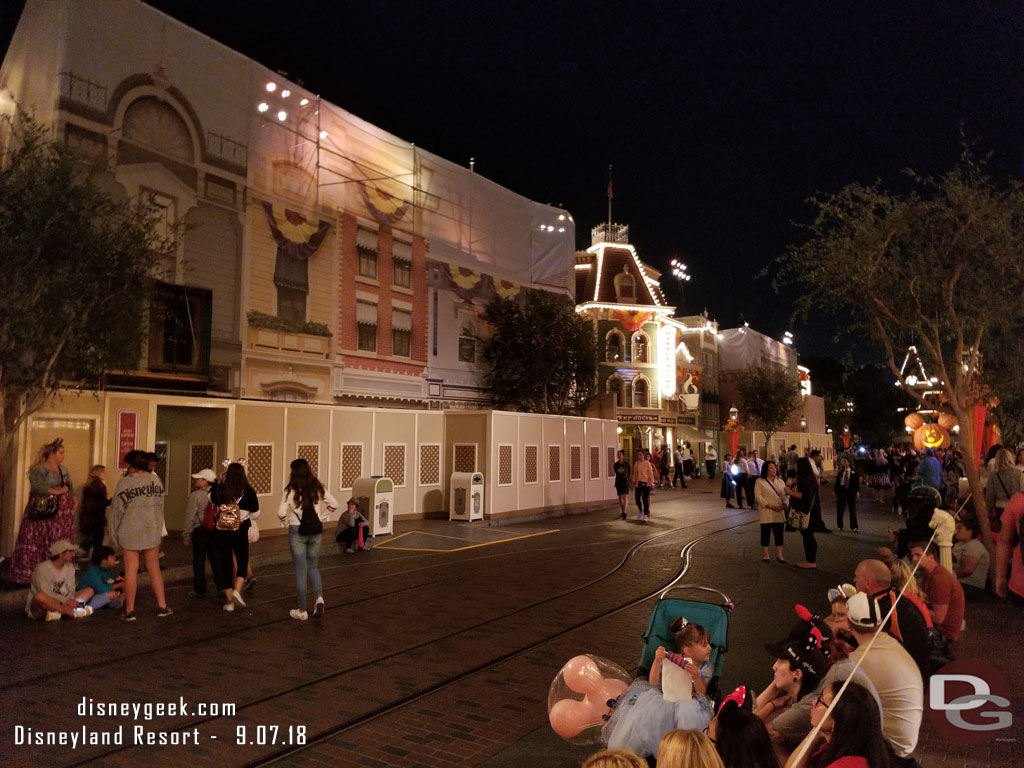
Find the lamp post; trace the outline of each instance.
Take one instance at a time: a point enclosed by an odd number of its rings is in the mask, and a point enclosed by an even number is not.
[[[801,431],[806,433],[807,424],[807,420],[805,416],[801,414],[800,423]]]
[[[687,265],[675,258],[673,258],[670,263],[672,270],[672,275],[679,281],[680,293],[680,299],[678,311],[681,315],[685,315],[685,302],[683,288],[683,283],[687,282],[691,279],[691,275],[687,271]]]

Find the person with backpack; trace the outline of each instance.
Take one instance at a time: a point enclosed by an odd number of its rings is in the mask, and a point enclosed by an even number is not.
[[[217,588],[225,594],[224,611],[234,612],[236,603],[243,608],[247,606],[241,594],[249,557],[249,528],[260,512],[257,495],[247,480],[244,464],[239,461],[229,463],[223,477],[210,488],[210,499],[216,508],[212,533],[213,544],[220,560],[220,566],[215,576]],[[234,566],[232,555],[237,563],[237,575],[233,574]]]
[[[290,610],[291,618],[305,622],[309,617],[307,609],[307,576],[314,595],[313,618],[322,618],[325,608],[321,579],[318,569],[318,562],[324,523],[330,520],[338,507],[337,502],[313,473],[307,461],[297,457],[290,465],[291,474],[278,511],[278,517],[288,528],[289,545],[295,570],[298,607]]]
[[[207,583],[205,567],[208,558],[215,580],[220,568],[220,562],[217,550],[213,543],[213,531],[215,522],[216,508],[210,500],[210,487],[217,477],[212,469],[206,468],[192,475],[194,489],[187,502],[183,532],[183,539],[185,546],[192,549],[193,573],[193,587],[188,596],[194,598],[205,597],[207,592]]]

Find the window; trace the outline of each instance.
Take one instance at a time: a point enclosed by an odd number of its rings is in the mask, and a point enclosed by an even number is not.
[[[207,373],[209,360],[208,339],[212,307],[212,293],[208,290],[164,283],[156,283],[150,311],[149,370],[178,371],[203,374]]]
[[[633,384],[633,407],[640,408],[644,408],[649,407],[649,385],[645,378],[637,378]]]
[[[633,338],[633,362],[637,362],[644,363],[648,362],[648,340],[647,335],[641,332],[637,332]]]
[[[172,239],[175,235],[177,223],[177,202],[175,198],[152,189],[141,187],[140,192],[140,200],[143,205],[149,207],[155,218],[155,231],[160,240],[156,243],[155,256],[159,259],[160,267],[160,278],[172,283],[177,281],[178,262],[176,249],[172,243]]]
[[[369,301],[356,300],[356,318],[358,331],[357,348],[363,351],[375,352],[377,348],[377,305]]]
[[[635,289],[635,279],[629,272],[628,265],[624,264],[622,272],[614,277],[613,282],[617,300],[621,302],[631,303],[636,298]]]
[[[614,394],[614,402],[617,407],[624,407],[623,379],[616,375],[609,378],[607,382],[607,391]]]
[[[392,314],[392,337],[393,347],[392,354],[395,356],[410,357],[411,353],[411,335],[412,315],[409,311],[398,309],[393,309]]]
[[[411,288],[411,267],[410,263],[395,258],[393,268],[393,282],[395,286],[407,288]]]
[[[283,320],[301,323],[306,323],[306,291],[280,286],[277,287],[278,309],[278,317]]]
[[[378,237],[377,233],[359,226],[357,234],[358,272],[359,276],[377,280],[377,269]]]
[[[459,362],[476,363],[476,340],[472,333],[472,331],[468,326],[464,326],[460,332],[459,341]]]
[[[624,360],[624,338],[617,330],[613,330],[606,336],[606,361],[611,362],[618,362]]]

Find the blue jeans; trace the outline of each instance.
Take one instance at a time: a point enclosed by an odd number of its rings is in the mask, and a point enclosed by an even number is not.
[[[307,574],[313,590],[314,598],[322,597],[322,586],[321,579],[318,569],[318,561],[322,534],[308,535],[302,535],[298,533],[299,525],[291,525],[289,529],[289,543],[295,570],[298,601],[299,610],[307,610],[307,594],[306,590]]]

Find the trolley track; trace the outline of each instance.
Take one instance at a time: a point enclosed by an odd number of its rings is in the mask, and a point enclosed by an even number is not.
[[[526,646],[507,653],[419,690],[320,731],[310,737],[306,745],[284,748],[248,763],[254,766],[271,764],[304,749],[310,748],[344,732],[360,727],[423,698],[539,648],[572,632],[649,600],[681,580],[688,570],[692,550],[700,541],[749,525],[752,521],[748,520],[708,532],[687,542],[680,551],[680,564],[673,575],[655,588],[600,614],[575,623]],[[602,574],[581,584],[520,606],[515,609],[399,649],[363,662],[334,669],[302,682],[247,701],[236,708],[240,712],[288,696],[341,676],[370,668],[474,630],[588,589],[619,573],[644,549],[697,527],[745,517],[750,513],[734,513],[662,531],[641,540],[630,547],[617,564]],[[70,765],[76,766],[89,764],[134,748],[129,746],[94,754]],[[170,730],[188,730],[208,724],[218,718],[195,718]],[[473,561],[535,554],[537,550],[526,552],[496,554],[477,557]],[[459,578],[458,574],[394,591],[398,593]],[[544,548],[547,554],[582,547],[594,547],[593,543],[577,544]],[[218,634],[224,636],[290,620],[277,619],[255,626],[250,626]],[[437,564],[407,571],[413,572],[466,563]],[[208,642],[212,637],[208,636],[194,643]]]

